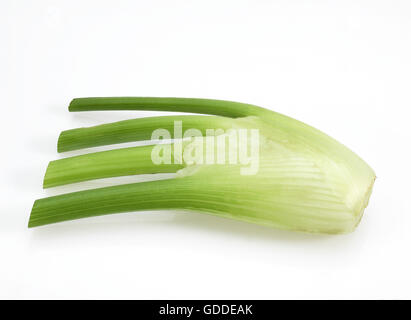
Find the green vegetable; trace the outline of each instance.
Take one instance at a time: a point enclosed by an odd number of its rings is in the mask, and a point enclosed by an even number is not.
[[[208,129],[258,129],[260,138],[259,149],[259,169],[255,175],[240,175],[241,164],[191,164],[187,162],[155,165],[150,157],[155,146],[144,146],[93,153],[52,161],[47,170],[44,181],[44,188],[93,179],[136,174],[170,172],[177,172],[176,178],[156,181],[123,185],[71,193],[37,200],[34,204],[28,227],[33,227],[68,220],[107,214],[131,211],[161,209],[186,209],[290,230],[321,233],[345,233],[353,231],[359,222],[368,203],[375,177],[373,170],[352,151],[320,131],[301,122],[278,113],[252,105],[226,101],[199,99],[171,98],[82,98],[71,101],[69,111],[135,110],[180,111],[215,115],[210,117],[197,115],[157,117],[129,120],[87,128],[72,129],[61,133],[58,144],[58,152],[125,142],[150,139],[153,130],[163,128],[171,131],[175,121],[181,121],[184,128],[197,128],[203,134]],[[186,140],[182,147],[184,151],[188,148]],[[173,141],[169,147],[175,147],[178,141]]]

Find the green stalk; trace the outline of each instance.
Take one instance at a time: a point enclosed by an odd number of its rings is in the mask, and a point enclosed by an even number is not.
[[[117,110],[141,110],[164,111],[186,112],[195,113],[209,114],[229,117],[233,118],[254,115],[260,110],[264,109],[254,105],[236,102],[221,100],[186,98],[154,97],[98,97],[94,98],[78,98],[71,101],[69,108],[69,112],[88,111]]]
[[[140,146],[134,147],[118,149],[82,155],[56,160],[50,162],[46,172],[43,184],[43,188],[48,188],[73,183],[90,180],[97,179],[121,176],[141,174],[166,173],[172,173],[184,167],[183,165],[174,163],[157,165],[152,162],[151,155],[153,146]]]
[[[155,209],[163,209],[181,206],[182,200],[175,197],[176,187],[175,180],[160,180],[158,181],[130,184],[77,192],[36,200],[33,207],[28,226],[34,227],[52,223],[106,214],[131,211]]]
[[[150,140],[152,132],[159,128],[166,129],[173,135],[174,121],[181,121],[183,125],[183,130],[194,128],[199,129],[204,136],[206,129],[224,129],[232,127],[231,119],[216,116],[182,115],[179,116],[173,116],[151,117],[127,120],[90,127],[84,128],[80,128],[63,131],[60,135],[58,142],[58,152],[63,152],[92,147],[136,141]]]

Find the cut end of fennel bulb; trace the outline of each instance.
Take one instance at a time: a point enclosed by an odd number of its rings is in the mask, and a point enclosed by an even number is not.
[[[214,116],[193,115],[156,117],[128,120],[92,127],[67,130],[60,135],[58,146],[60,152],[119,143],[150,139],[151,132],[158,128],[170,129],[176,120],[181,121],[185,127],[198,129],[201,133],[210,128],[259,129],[258,171],[251,175],[240,175],[241,166],[237,164],[194,164],[186,163],[162,165],[154,164],[151,157],[154,146],[143,146],[98,152],[52,161],[47,170],[44,181],[45,188],[95,179],[138,174],[176,172],[176,178],[95,189],[77,192],[36,200],[30,216],[29,228],[68,220],[129,211],[168,209],[178,209],[202,212],[219,216],[287,230],[315,233],[336,234],[352,232],[360,222],[370,197],[375,179],[375,174],[368,164],[346,147],[322,132],[299,121],[266,109],[248,104],[219,100],[176,98],[128,98],[85,98],[72,100],[69,111],[124,110],[139,110],[178,111],[209,114]]]

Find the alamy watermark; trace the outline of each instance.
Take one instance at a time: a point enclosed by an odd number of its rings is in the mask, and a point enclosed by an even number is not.
[[[200,165],[204,164],[209,165],[217,164],[220,165],[240,165],[240,175],[256,175],[259,169],[259,153],[260,149],[259,138],[259,129],[253,129],[205,129],[205,136],[201,130],[191,128],[183,131],[182,121],[174,121],[173,135],[169,130],[160,128],[153,131],[151,138],[153,140],[169,140],[174,139],[173,144],[167,143],[159,144],[155,145],[152,151],[151,156],[153,163],[158,165],[165,164],[186,164],[191,165],[195,164]]]

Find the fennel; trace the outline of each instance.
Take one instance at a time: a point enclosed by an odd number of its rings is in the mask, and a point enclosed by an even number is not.
[[[216,215],[289,230],[319,233],[345,233],[353,231],[358,224],[368,203],[375,177],[373,170],[358,156],[340,143],[318,130],[297,120],[266,109],[248,104],[217,100],[178,98],[86,98],[74,99],[69,106],[69,111],[133,110],[177,111],[210,114],[215,116],[192,115],[188,116],[157,117],[129,120],[87,128],[63,131],[58,142],[58,152],[125,142],[150,139],[151,132],[158,128],[171,128],[173,121],[180,120],[184,126],[198,129],[201,133],[210,128],[239,128],[258,129],[260,133],[259,170],[256,175],[239,175],[239,165],[195,164],[154,164],[150,157],[154,146],[147,146],[119,149],[76,156],[51,162],[45,176],[44,187],[49,187],[94,179],[135,174],[170,172],[177,172],[177,177],[172,179],[130,184],[76,192],[37,200],[34,204],[28,227],[33,227],[68,220],[121,212],[160,209],[179,209],[203,212]]]

